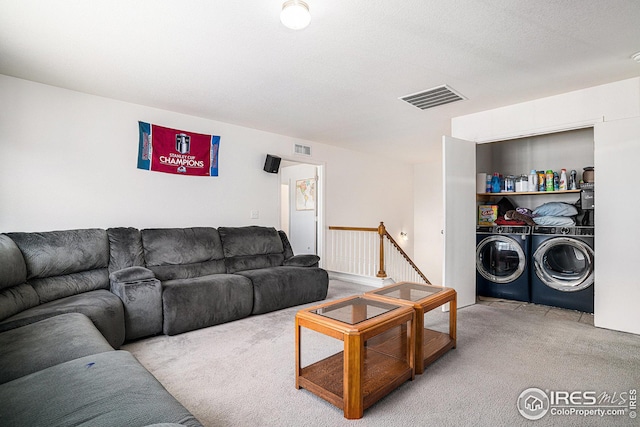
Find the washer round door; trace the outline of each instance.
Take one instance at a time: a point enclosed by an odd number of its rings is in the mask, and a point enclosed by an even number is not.
[[[495,283],[504,284],[512,282],[519,278],[523,273],[527,262],[525,254],[522,248],[517,241],[510,237],[499,235],[492,235],[484,239],[477,245],[476,254],[476,267],[477,271],[482,277]]]
[[[568,237],[555,237],[545,241],[538,247],[533,256],[535,275],[548,287],[565,292],[573,292],[582,290],[592,285],[594,281],[594,253],[591,247],[583,241]]]

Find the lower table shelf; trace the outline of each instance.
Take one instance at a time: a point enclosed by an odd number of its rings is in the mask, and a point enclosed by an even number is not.
[[[448,333],[444,333],[425,328],[423,329],[422,350],[423,366],[426,367],[455,346],[455,343]],[[407,348],[407,339],[406,334],[394,334],[389,331],[372,338],[367,343],[369,349],[375,349],[375,350],[393,357],[406,360]],[[416,359],[416,366],[422,362]]]
[[[425,328],[423,331],[423,366],[426,366],[432,363],[449,350],[455,347],[455,343],[454,341],[449,334],[431,330]],[[416,361],[416,364],[421,362]]]
[[[367,408],[394,389],[412,377],[412,371],[405,354],[404,359],[391,356],[368,346],[364,350],[364,366],[362,377],[363,409]],[[299,385],[340,408],[344,409],[343,395],[344,391],[343,375],[344,361],[344,355],[342,351],[334,355],[301,369],[301,374],[299,378]]]

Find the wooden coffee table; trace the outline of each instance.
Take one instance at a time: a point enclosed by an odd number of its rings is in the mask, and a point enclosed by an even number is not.
[[[345,418],[352,419],[362,418],[364,410],[406,381],[414,378],[414,350],[415,346],[413,334],[415,312],[411,306],[386,302],[362,296],[355,296],[334,301],[298,311],[295,318],[296,372],[296,389],[304,388],[343,410]],[[306,328],[343,341],[343,351],[305,367],[301,366],[301,327]],[[389,339],[374,346],[368,346],[367,341],[383,333],[397,336],[397,339]]]
[[[415,328],[415,359],[415,374],[422,374],[427,366],[449,350],[456,347],[456,329],[457,295],[454,289],[445,287],[408,282],[400,282],[363,294],[367,297],[395,304],[405,304],[413,307],[416,313]],[[450,303],[449,328],[448,334],[424,328],[424,314],[447,303]]]

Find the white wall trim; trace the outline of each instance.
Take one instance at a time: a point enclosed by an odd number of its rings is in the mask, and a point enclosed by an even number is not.
[[[395,283],[394,279],[388,278],[381,278],[366,276],[362,276],[346,273],[332,271],[328,271],[329,277],[330,279],[343,281],[347,282],[379,288]]]
[[[605,122],[604,117],[595,118],[571,123],[566,123],[532,129],[522,130],[515,132],[510,132],[489,137],[479,137],[473,141],[477,143],[489,143],[509,140],[536,136],[559,132],[569,131],[593,127],[598,123]]]

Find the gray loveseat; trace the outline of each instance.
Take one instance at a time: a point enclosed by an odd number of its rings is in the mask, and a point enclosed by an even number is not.
[[[171,335],[288,307],[324,299],[328,288],[328,274],[318,266],[319,257],[313,255],[293,255],[286,234],[271,227],[244,227],[149,229],[119,228],[0,234],[0,368],[7,369],[7,375],[0,375],[0,399],[11,404],[0,408],[0,424],[20,419],[31,425],[61,425],[80,425],[74,417],[94,415],[102,421],[93,425],[118,425],[123,423],[109,421],[109,410],[122,415],[114,418],[121,421],[145,409],[145,402],[134,398],[136,386],[153,391],[154,396],[147,408],[159,416],[149,417],[146,422],[167,422],[194,425],[200,425],[129,353],[115,351],[123,342],[161,333]],[[130,396],[134,404],[128,405],[113,396]],[[69,394],[55,390],[64,381]],[[34,403],[50,401],[51,405],[39,403],[42,410],[33,411]],[[38,385],[44,382],[55,386],[46,390]],[[105,393],[83,392],[92,388],[99,389]],[[98,404],[112,398],[113,406]],[[130,425],[142,425],[137,418]],[[169,410],[157,410],[155,404]]]

